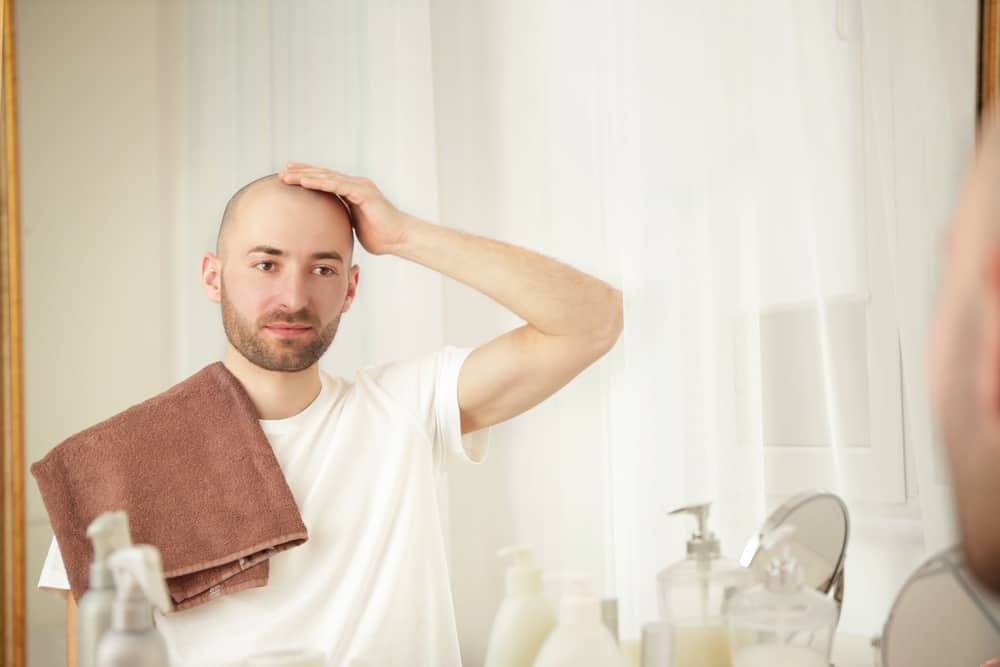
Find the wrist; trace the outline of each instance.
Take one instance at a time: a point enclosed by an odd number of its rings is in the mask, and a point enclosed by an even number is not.
[[[396,241],[393,245],[389,252],[394,255],[406,258],[413,248],[418,245],[422,234],[433,225],[425,221],[408,214],[402,212],[398,224],[399,234]]]

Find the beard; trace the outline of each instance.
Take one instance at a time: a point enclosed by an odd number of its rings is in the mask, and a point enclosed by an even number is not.
[[[255,365],[266,370],[281,372],[298,372],[308,368],[318,361],[332,343],[338,330],[341,312],[333,320],[321,328],[319,320],[307,308],[293,313],[285,311],[272,311],[259,318],[255,324],[242,317],[228,297],[223,283],[221,287],[221,307],[224,330],[229,341],[245,358]],[[263,328],[274,324],[303,324],[312,327],[307,334],[290,338],[271,337]]]

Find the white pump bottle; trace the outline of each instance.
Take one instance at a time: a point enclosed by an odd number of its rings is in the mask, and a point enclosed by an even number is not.
[[[624,655],[619,648],[611,633],[602,621],[601,600],[593,594],[588,576],[577,576],[569,579],[567,592],[561,600],[558,624],[544,644],[533,667],[625,667]]]
[[[555,616],[544,594],[541,570],[533,565],[530,546],[512,546],[498,551],[498,557],[511,563],[506,573],[506,595],[495,618],[487,649],[484,667],[531,667],[543,644],[555,625]]]

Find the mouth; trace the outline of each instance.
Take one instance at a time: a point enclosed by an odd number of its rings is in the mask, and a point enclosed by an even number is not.
[[[312,327],[294,324],[274,324],[265,326],[265,329],[274,335],[285,338],[301,336],[311,331]]]

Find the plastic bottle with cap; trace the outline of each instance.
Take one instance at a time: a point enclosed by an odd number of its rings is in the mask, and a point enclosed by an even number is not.
[[[708,528],[709,502],[680,508],[669,513],[670,515],[689,514],[697,520],[697,530],[688,541],[686,558],[665,568],[657,576],[658,601],[661,619],[669,624],[671,667],[731,667],[726,618],[727,601],[738,591],[753,583],[753,574],[737,562],[722,556],[719,539]]]
[[[731,600],[729,622],[734,667],[826,667],[829,663],[830,651],[838,613],[833,600],[804,585],[802,568],[793,556],[789,544],[795,528],[789,526],[781,526],[763,537],[761,544],[764,550],[773,554],[762,583],[738,594]]]
[[[567,578],[567,589],[561,600],[557,626],[545,641],[533,667],[625,667],[624,656],[602,619],[601,600],[593,594],[589,577],[577,575]]]
[[[150,545],[138,545],[116,550],[108,559],[109,566],[113,574],[116,588],[116,598],[112,608],[111,628],[99,642],[96,667],[169,667],[169,659],[166,644],[154,624],[153,612],[154,607],[165,613],[172,608],[164,579],[160,554],[156,548]]]
[[[112,608],[115,597],[114,581],[106,559],[115,551],[132,545],[126,512],[121,511],[102,513],[89,524],[86,533],[93,545],[94,559],[90,566],[88,590],[80,599],[77,611],[77,667],[95,667],[98,643],[103,634],[110,628]]]
[[[526,546],[512,546],[499,550],[498,558],[510,563],[506,573],[506,595],[496,615],[487,648],[484,667],[527,667],[532,665],[544,642],[555,625],[555,616],[544,594],[541,570],[534,566],[531,555],[531,548]]]

